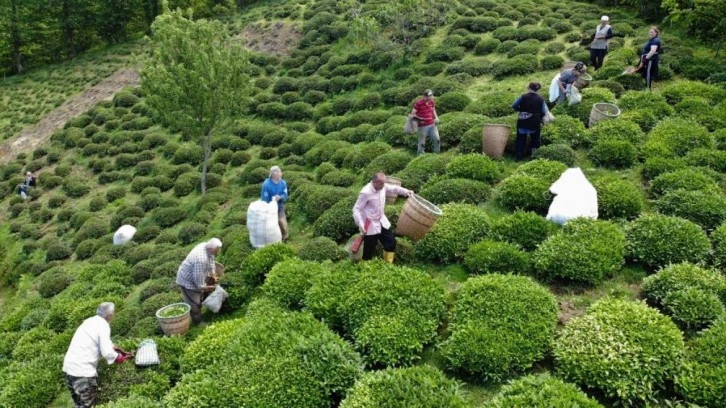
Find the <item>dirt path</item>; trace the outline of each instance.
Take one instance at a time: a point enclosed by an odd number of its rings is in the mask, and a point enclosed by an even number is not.
[[[138,72],[133,68],[123,68],[90,88],[73,97],[43,117],[37,125],[26,128],[11,138],[0,143],[0,163],[5,163],[13,159],[20,152],[31,152],[48,140],[55,130],[65,125],[68,120],[87,111],[100,101],[112,99],[115,93],[127,86],[136,86],[141,81]]]

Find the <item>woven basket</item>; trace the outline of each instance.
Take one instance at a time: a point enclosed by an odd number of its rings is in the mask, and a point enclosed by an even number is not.
[[[588,87],[593,78],[588,74],[584,73],[576,80],[575,85],[578,89],[583,89]]]
[[[156,312],[156,316],[164,334],[168,336],[173,335],[182,335],[186,334],[190,326],[191,321],[190,312],[191,307],[185,303],[175,303],[161,308]],[[164,310],[179,306],[183,306],[186,308],[186,312],[180,316],[168,317],[162,317],[161,314]]]
[[[595,126],[597,123],[603,120],[615,119],[621,114],[620,109],[615,105],[607,103],[594,103],[589,118],[588,126],[591,127]]]
[[[442,212],[437,206],[416,194],[412,194],[406,201],[398,220],[397,224],[396,233],[403,236],[409,237],[411,240],[416,241],[424,237],[442,214]]]
[[[396,200],[397,201],[398,196],[399,195],[392,192],[387,191],[386,194],[386,204],[391,205],[395,204]],[[390,176],[386,176],[386,180],[385,182],[392,185],[401,186],[403,181],[395,177]]]
[[[511,133],[511,127],[507,125],[495,124],[488,124],[483,127],[482,136],[482,150],[483,154],[495,159],[501,158],[503,155]]]

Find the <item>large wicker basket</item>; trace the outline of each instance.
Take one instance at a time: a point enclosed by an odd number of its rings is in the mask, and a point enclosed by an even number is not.
[[[386,194],[386,204],[392,205],[393,203],[394,205],[397,200],[398,196],[399,195],[392,192],[387,191]],[[395,177],[390,176],[386,176],[386,183],[389,184],[397,186],[401,186],[403,181]]]
[[[482,136],[482,150],[483,154],[495,159],[501,158],[503,155],[511,133],[511,127],[507,125],[497,124],[488,124],[483,127]]]
[[[190,312],[191,307],[185,303],[176,303],[174,304],[168,305],[161,308],[156,312],[156,316],[164,334],[168,336],[173,335],[182,335],[186,334],[190,326],[191,321]],[[162,317],[161,314],[163,311],[172,307],[177,307],[182,306],[186,308],[186,312],[180,316],[166,317]]]
[[[409,237],[411,240],[416,241],[424,237],[442,214],[442,212],[437,206],[416,194],[412,194],[406,201],[398,220],[397,224],[396,233],[403,236]]]
[[[588,87],[590,83],[593,79],[591,75],[584,73],[576,80],[575,85],[578,89],[583,89]]]
[[[616,119],[620,114],[620,109],[615,105],[607,103],[594,103],[589,118],[588,126],[591,127],[595,126],[597,123],[603,120]]]

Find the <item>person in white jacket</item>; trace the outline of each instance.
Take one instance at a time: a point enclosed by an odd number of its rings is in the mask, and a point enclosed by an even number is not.
[[[62,371],[66,374],[66,384],[71,393],[76,408],[94,407],[97,397],[97,364],[100,359],[105,359],[108,364],[121,363],[133,357],[131,353],[125,352],[113,344],[111,337],[110,321],[114,318],[115,306],[112,302],[104,302],[97,307],[97,315],[86,319],[76,330],[64,359]]]

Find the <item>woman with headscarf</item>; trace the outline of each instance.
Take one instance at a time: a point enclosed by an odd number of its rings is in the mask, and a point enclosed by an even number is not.
[[[559,103],[564,102],[568,99],[572,92],[572,88],[579,77],[586,72],[586,68],[585,64],[581,62],[577,62],[573,68],[566,69],[562,71],[554,77],[551,83],[550,90],[549,101],[552,103]]]
[[[659,67],[659,55],[661,51],[661,41],[659,36],[660,32],[657,26],[652,26],[649,30],[649,41],[645,44],[639,65],[636,69],[636,72],[640,72],[646,82],[647,87],[650,91],[653,79],[658,79]]]
[[[519,113],[517,123],[517,133],[515,145],[516,159],[523,160],[525,152],[527,139],[529,135],[531,150],[533,155],[540,146],[541,140],[540,134],[543,118],[547,115],[548,111],[544,98],[537,93],[542,88],[539,82],[530,82],[527,88],[527,92],[517,98],[511,107]]]

